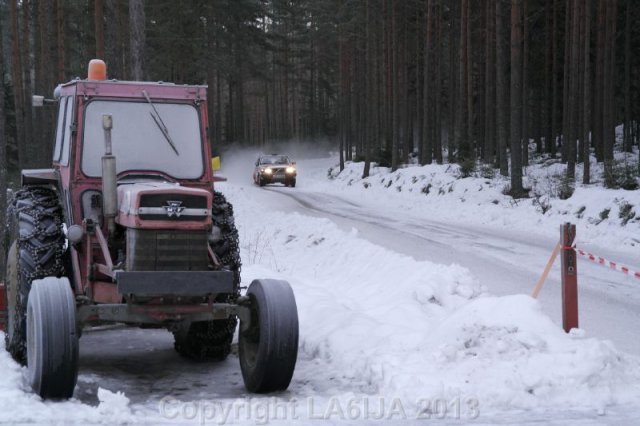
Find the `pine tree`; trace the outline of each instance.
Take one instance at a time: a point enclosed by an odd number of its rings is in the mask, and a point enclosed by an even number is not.
[[[144,80],[145,74],[145,27],[146,23],[144,5],[144,0],[129,0],[129,22],[131,65],[132,80]]]
[[[521,197],[526,195],[523,188],[522,173],[522,145],[521,141],[522,97],[522,45],[523,41],[522,28],[522,0],[511,0],[511,63],[510,96],[510,136],[511,158],[511,195],[515,197]]]

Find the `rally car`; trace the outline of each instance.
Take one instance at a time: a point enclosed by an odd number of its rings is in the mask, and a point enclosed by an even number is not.
[[[269,184],[280,183],[288,186],[295,187],[297,174],[296,165],[287,155],[274,154],[262,155],[256,160],[253,176],[254,183],[260,186]]]

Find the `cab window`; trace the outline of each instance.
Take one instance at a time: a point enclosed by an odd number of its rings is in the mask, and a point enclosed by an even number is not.
[[[68,165],[69,159],[70,146],[72,142],[73,130],[74,123],[73,120],[73,104],[74,96],[68,96],[66,102],[66,108],[63,139],[61,158],[61,164]]]
[[[62,97],[59,102],[57,122],[57,128],[53,158],[53,162],[59,162],[61,154],[62,143],[64,136],[64,130],[65,128],[64,123],[66,111],[67,101],[67,97]]]

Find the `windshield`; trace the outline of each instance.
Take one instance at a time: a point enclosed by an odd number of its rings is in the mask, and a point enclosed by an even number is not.
[[[194,106],[186,104],[178,104],[154,103],[155,109],[146,101],[132,102],[97,100],[89,103],[85,110],[84,133],[82,157],[82,170],[87,176],[96,177],[101,176],[102,171],[101,158],[104,154],[104,131],[102,127],[102,114],[111,114],[113,118],[112,141],[118,173],[129,170],[154,170],[161,171],[175,178],[188,179],[196,179],[203,175],[204,169],[202,145],[198,112]],[[166,127],[166,132],[159,126],[154,118],[157,112]],[[167,143],[167,134],[171,138],[172,144]]]
[[[260,162],[260,164],[266,165],[271,164],[288,164],[289,162],[288,157],[286,156],[268,156],[264,157],[261,157]]]

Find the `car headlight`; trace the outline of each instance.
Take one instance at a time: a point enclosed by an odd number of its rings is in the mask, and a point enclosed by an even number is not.
[[[272,173],[272,169],[270,168],[265,168],[264,171],[265,174],[270,174]]]
[[[295,168],[290,166],[286,168],[286,173],[287,173],[291,174],[295,172],[296,170]]]

